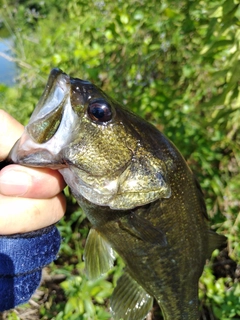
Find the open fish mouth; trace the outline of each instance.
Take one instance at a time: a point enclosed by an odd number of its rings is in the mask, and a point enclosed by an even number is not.
[[[72,109],[70,99],[71,84],[70,77],[58,69],[53,69],[50,74],[44,92],[31,117],[28,124],[25,128],[24,132],[20,139],[16,142],[8,157],[8,162],[17,163],[30,166],[49,167],[56,169],[67,167],[60,158],[61,151],[68,143],[71,137],[70,136],[71,128],[76,120],[76,116]]]

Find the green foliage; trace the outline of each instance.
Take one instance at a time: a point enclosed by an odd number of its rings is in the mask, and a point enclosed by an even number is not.
[[[216,280],[212,274],[212,270],[208,267],[206,267],[202,276],[201,282],[204,286],[204,290],[201,292],[200,297],[204,300],[204,294],[207,301],[207,305],[210,305],[217,319],[226,320],[233,319],[237,319],[240,315],[240,283],[238,282],[233,283],[231,277],[224,278],[220,278]]]
[[[89,319],[90,316],[92,319],[101,320],[109,319],[111,315],[98,307],[95,307],[92,301],[93,298],[97,304],[104,304],[105,299],[111,295],[112,291],[112,286],[109,282],[105,281],[101,278],[95,281],[89,281],[87,278],[78,276],[79,277],[75,277],[69,278],[65,281],[61,283],[61,287],[63,288],[65,292],[70,298],[66,304],[64,310],[62,314],[62,319],[70,319],[70,316],[73,320],[73,314],[75,313],[77,319]]]
[[[240,72],[240,6],[238,0],[190,1],[192,0],[114,1],[73,0],[65,1],[52,0],[44,1],[12,1],[1,0],[0,16],[4,26],[15,40],[15,59],[19,67],[18,86],[13,88],[0,86],[1,107],[9,112],[22,122],[26,123],[43,90],[49,71],[54,67],[59,67],[72,76],[89,80],[100,86],[127,107],[153,123],[169,137],[180,149],[201,182],[206,198],[208,210],[214,228],[218,228],[229,237],[229,254],[235,261],[240,262],[240,217],[239,213],[240,193],[240,137],[239,133],[240,109],[239,76]],[[81,211],[69,212],[69,214],[61,223],[60,229],[64,237],[60,259],[62,265],[55,266],[54,272],[66,274],[66,279],[61,285],[68,300],[65,304],[51,305],[41,309],[42,319],[108,319],[107,308],[103,304],[104,299],[111,295],[112,287],[120,273],[120,260],[111,274],[111,283],[104,278],[94,283],[86,281],[82,262],[84,242],[87,234],[88,226]],[[201,280],[200,295],[206,306],[211,306],[216,319],[236,319],[239,315],[239,284],[228,278],[215,278],[207,267]]]

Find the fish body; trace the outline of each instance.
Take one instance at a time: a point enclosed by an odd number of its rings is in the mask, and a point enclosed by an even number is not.
[[[13,148],[9,156],[13,162],[36,167],[49,167],[60,171],[92,225],[86,244],[85,253],[86,270],[89,278],[95,278],[107,271],[113,264],[115,251],[121,256],[126,265],[126,270],[118,282],[111,299],[111,309],[115,319],[143,320],[152,306],[153,297],[157,300],[162,310],[165,320],[195,320],[199,319],[198,300],[198,283],[206,260],[214,249],[225,243],[226,238],[209,230],[206,209],[201,189],[192,172],[174,144],[152,125],[125,109],[90,82],[70,77],[58,69],[53,69],[42,97],[36,107],[22,136]]]

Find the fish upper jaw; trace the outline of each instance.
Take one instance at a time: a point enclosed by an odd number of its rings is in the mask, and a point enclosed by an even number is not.
[[[33,123],[37,120],[42,119],[47,115],[53,110],[63,103],[66,97],[69,96],[71,88],[70,77],[64,73],[60,69],[55,68],[51,72],[49,76],[47,84],[43,93],[29,120],[29,125]]]

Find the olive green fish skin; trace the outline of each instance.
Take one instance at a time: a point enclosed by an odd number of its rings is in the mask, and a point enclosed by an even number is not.
[[[96,229],[110,242],[112,246],[124,260],[132,276],[148,293],[156,298],[164,314],[164,319],[168,320],[172,319],[193,320],[199,319],[198,300],[198,281],[201,274],[207,257],[208,239],[208,228],[205,216],[202,211],[202,205],[199,201],[199,191],[196,187],[196,183],[192,174],[180,155],[179,154],[177,167],[169,176],[169,182],[172,187],[172,194],[169,199],[159,200],[147,205],[125,212],[117,212],[104,207],[98,207],[92,204],[83,198],[78,201],[86,213],[90,221],[94,224]],[[162,246],[157,243],[148,243],[131,235],[122,225],[121,221],[125,215],[132,215],[132,220],[137,216],[142,217],[153,225],[160,228],[166,236],[167,246]],[[173,148],[168,156],[172,157],[173,152],[176,156],[178,155]],[[169,149],[169,142],[166,142],[165,146],[167,154]]]
[[[209,232],[206,210],[201,189],[188,166],[178,150],[167,138],[152,125],[126,110],[91,83],[79,79],[71,78],[58,69],[54,69],[51,74],[45,91],[22,137],[14,147],[10,155],[12,161],[23,165],[43,167],[47,166],[60,171],[94,228],[124,260],[129,274],[146,292],[157,300],[163,312],[165,320],[195,320],[199,319],[198,300],[198,282],[203,270],[204,265],[212,250],[225,241],[224,237]]]

